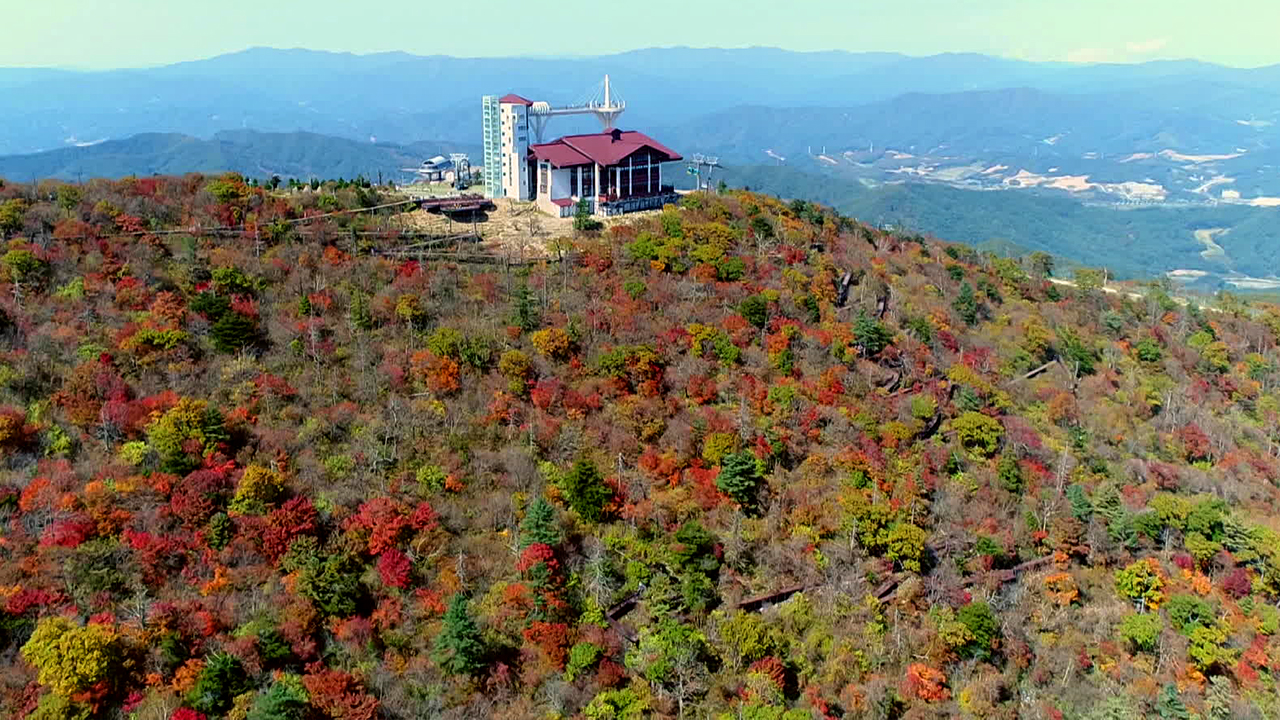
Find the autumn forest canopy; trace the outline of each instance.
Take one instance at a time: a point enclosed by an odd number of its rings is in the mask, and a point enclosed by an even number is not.
[[[1130,295],[1104,292],[1086,271],[1074,285],[1052,283],[1052,257],[1001,258],[930,238],[874,229],[820,205],[739,191],[691,194],[659,213],[553,240],[543,261],[477,263],[395,252],[393,194],[364,182],[316,183],[314,191],[249,183],[237,175],[0,185],[0,717],[34,720],[346,720],[456,718],[815,720],[833,718],[1280,718],[1280,351],[1280,310],[1224,295],[1203,308],[1155,282]]]

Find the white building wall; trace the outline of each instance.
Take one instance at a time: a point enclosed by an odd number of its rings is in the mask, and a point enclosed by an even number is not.
[[[524,105],[516,103],[502,103],[501,107],[502,181],[504,196],[521,200],[528,200],[532,198],[528,165],[526,160],[529,146],[528,108]]]

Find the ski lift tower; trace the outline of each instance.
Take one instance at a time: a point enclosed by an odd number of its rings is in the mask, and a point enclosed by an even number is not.
[[[704,190],[709,192],[711,189],[711,176],[715,168],[723,168],[718,161],[718,156],[709,156],[699,153],[691,155],[693,166],[688,169],[689,174],[694,175],[697,181],[697,189]],[[706,170],[704,174],[703,170],[704,166]]]

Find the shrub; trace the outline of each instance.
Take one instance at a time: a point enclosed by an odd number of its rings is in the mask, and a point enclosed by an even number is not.
[[[280,500],[285,490],[283,477],[277,472],[258,465],[250,465],[244,470],[230,506],[230,510],[243,514],[260,514],[266,511],[268,506]]]
[[[202,400],[183,398],[173,407],[146,426],[147,439],[160,456],[162,469],[168,472],[184,474],[196,468],[205,454],[215,449],[219,443],[227,440],[228,436],[224,429],[221,415]]]
[[[1000,635],[999,622],[994,613],[986,602],[974,601],[960,608],[956,614],[956,618],[963,626],[967,628],[973,639],[966,649],[968,655],[981,658],[990,656],[993,647],[993,643]]]
[[[758,295],[754,295],[742,301],[739,305],[739,313],[751,324],[758,328],[764,328],[768,317],[768,301],[762,296]]]
[[[1183,634],[1188,634],[1198,627],[1206,627],[1212,625],[1216,615],[1212,606],[1200,599],[1191,595],[1183,594],[1172,595],[1164,606],[1173,627]]]
[[[455,329],[447,327],[440,327],[428,339],[426,343],[427,348],[438,356],[460,361],[466,341],[462,333]]]
[[[546,357],[559,360],[565,360],[570,356],[573,350],[573,342],[568,333],[563,328],[549,328],[533,332],[530,336],[530,340],[539,353]]]
[[[1120,624],[1120,635],[1137,650],[1147,652],[1153,651],[1156,647],[1159,637],[1164,625],[1161,616],[1157,613],[1138,613],[1126,617]]]
[[[994,454],[998,448],[1003,435],[1003,428],[999,421],[987,415],[973,411],[967,411],[953,421],[952,425],[961,443],[965,448],[984,456],[988,457]]]
[[[1152,338],[1143,338],[1135,347],[1135,355],[1141,362],[1154,363],[1160,361],[1162,357],[1162,350],[1158,343]]]
[[[593,643],[585,641],[581,641],[574,644],[569,652],[568,662],[565,669],[565,679],[570,682],[582,673],[590,669],[603,655],[602,649]]]

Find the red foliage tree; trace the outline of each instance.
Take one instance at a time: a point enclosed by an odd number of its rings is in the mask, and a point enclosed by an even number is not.
[[[381,581],[389,587],[404,588],[408,586],[410,573],[412,565],[409,557],[397,549],[391,548],[382,553],[378,558],[377,567]]]

